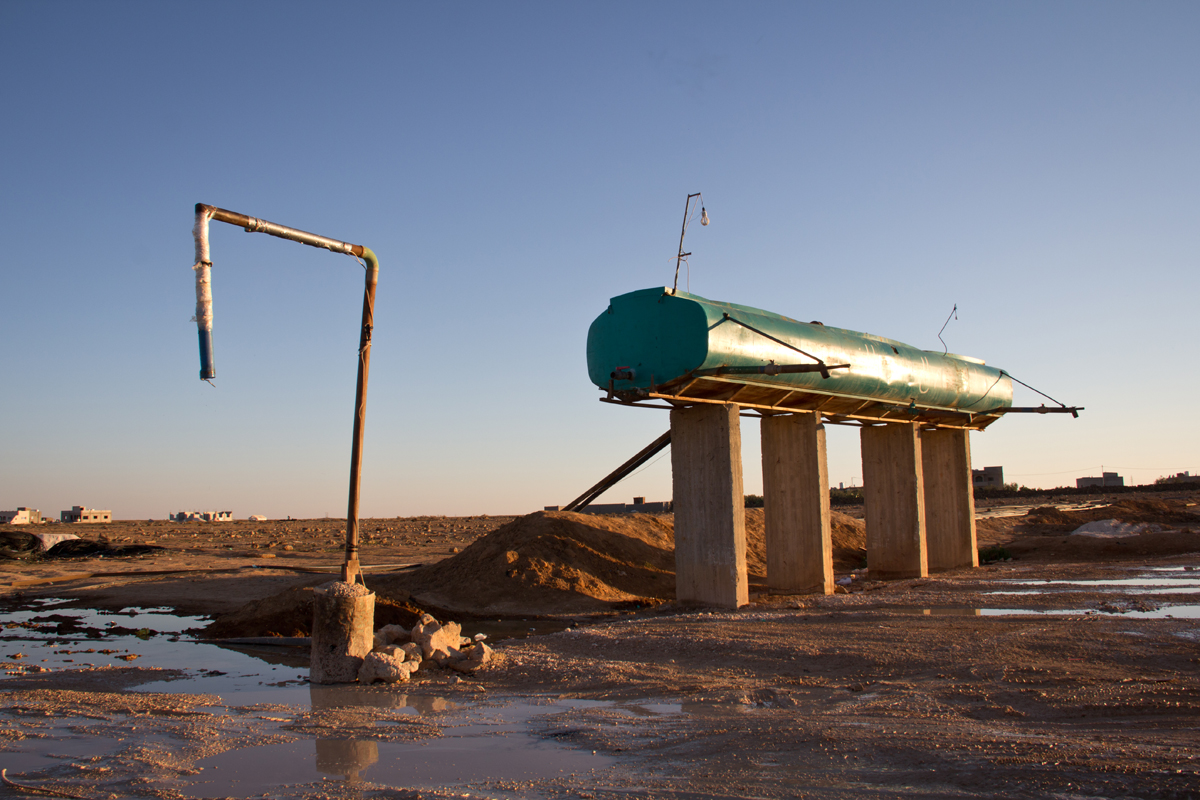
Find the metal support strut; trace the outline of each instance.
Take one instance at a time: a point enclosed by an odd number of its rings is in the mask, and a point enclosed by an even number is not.
[[[671,438],[671,430],[662,435],[583,494],[567,505],[563,507],[562,511],[580,511],[607,490],[626,477],[651,458],[670,444]]]
[[[359,533],[358,528],[361,465],[373,322],[373,309],[379,270],[377,258],[369,248],[291,228],[231,211],[198,203],[195,207],[198,262],[211,266],[211,261],[199,261],[199,253],[208,253],[207,220],[212,219],[242,227],[246,232],[258,232],[347,255],[363,258],[367,266],[360,337],[351,459],[345,554],[341,580],[352,583],[357,579],[361,580],[361,569],[358,554]],[[211,337],[211,307],[207,312],[207,326],[198,319],[200,335],[201,377],[206,380],[215,376]]]

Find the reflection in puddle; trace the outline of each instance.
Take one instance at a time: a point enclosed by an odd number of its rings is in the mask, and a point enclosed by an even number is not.
[[[570,773],[595,772],[615,764],[617,759],[588,750],[575,749],[532,731],[531,720],[594,705],[617,709],[614,704],[600,701],[517,701],[494,705],[465,706],[437,697],[342,687],[312,685],[312,708],[350,711],[358,707],[375,715],[370,718],[386,723],[377,716],[378,709],[394,709],[397,714],[439,715],[440,736],[414,742],[367,738],[328,738],[259,746],[231,751],[198,762],[204,772],[187,786],[187,793],[201,798],[270,793],[281,786],[304,784],[339,777],[347,783],[367,782],[402,788],[439,788],[483,782],[551,779]],[[671,704],[624,705],[619,709],[653,716],[656,706],[678,712],[679,706]],[[378,728],[383,736],[387,725]]]
[[[378,743],[372,740],[317,739],[315,743],[316,748],[315,769],[322,774],[342,775],[349,784],[359,782],[359,772],[379,761]]]

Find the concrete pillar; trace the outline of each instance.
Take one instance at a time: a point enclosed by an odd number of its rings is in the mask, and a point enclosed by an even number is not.
[[[867,559],[870,577],[877,580],[928,576],[921,442],[918,427],[914,422],[863,426],[860,435],[862,457],[866,523]]]
[[[978,565],[969,437],[967,430],[953,429],[923,430],[920,435],[923,471],[927,545],[929,571],[934,572]]]
[[[834,588],[825,428],[815,413],[765,416],[761,423],[761,442],[764,497],[767,582],[771,590],[786,593],[810,593],[833,594]]]
[[[671,439],[675,529],[676,599],[732,608],[748,604],[748,589],[739,409],[736,405],[706,405],[671,410]]]

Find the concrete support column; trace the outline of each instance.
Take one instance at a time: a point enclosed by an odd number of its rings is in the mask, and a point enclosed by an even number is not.
[[[928,564],[930,572],[978,566],[969,436],[967,430],[951,429],[923,430],[920,434],[924,487]]]
[[[921,440],[916,423],[888,423],[861,427],[861,444],[866,521],[867,558],[870,577],[877,580],[928,576]]]
[[[833,594],[834,588],[825,428],[815,413],[765,416],[761,423],[761,440],[765,521],[765,538],[768,586],[774,591],[789,593],[810,593]]]
[[[671,410],[671,439],[675,529],[676,599],[736,609],[748,603],[745,522],[739,411],[738,405],[722,405],[701,405]]]

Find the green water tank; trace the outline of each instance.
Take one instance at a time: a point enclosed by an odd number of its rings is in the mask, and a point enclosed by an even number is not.
[[[590,380],[617,401],[664,400],[674,405],[689,402],[731,402],[768,411],[816,410],[827,416],[871,420],[916,420],[983,428],[1012,404],[1012,382],[1006,373],[971,357],[923,350],[883,337],[788,318],[772,312],[652,287],[615,297],[590,326],[586,348]]]

